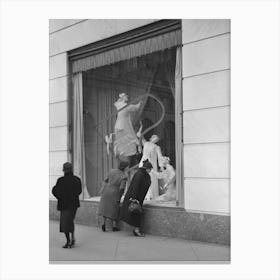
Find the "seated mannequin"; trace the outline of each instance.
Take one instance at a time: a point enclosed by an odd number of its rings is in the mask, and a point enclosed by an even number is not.
[[[176,183],[175,185],[176,178],[176,174],[175,170],[172,165],[170,165],[169,159],[168,157],[164,157],[163,163],[163,167],[161,172],[152,171],[158,179],[163,179],[164,183],[164,185],[162,189],[166,192],[156,198],[156,201],[172,201],[176,200]]]

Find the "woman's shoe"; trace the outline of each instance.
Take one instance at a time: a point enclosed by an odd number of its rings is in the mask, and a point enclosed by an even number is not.
[[[72,239],[70,245],[72,248],[75,244],[75,239]]]
[[[71,248],[71,244],[69,242],[65,242],[67,243],[61,248]]]
[[[113,229],[113,232],[120,231],[120,229],[116,227],[113,227],[112,231]]]
[[[136,236],[140,237],[144,237],[146,235],[142,233],[137,231],[133,230],[133,234]]]
[[[102,226],[102,231],[105,232],[106,231],[106,227],[104,223]]]

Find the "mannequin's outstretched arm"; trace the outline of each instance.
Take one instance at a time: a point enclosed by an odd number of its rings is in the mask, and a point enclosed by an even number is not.
[[[142,121],[138,122],[140,123],[140,125],[139,129],[136,134],[138,138],[140,138],[142,133],[143,126]]]
[[[140,126],[138,132],[136,134],[139,139],[140,145],[144,146],[144,145],[147,141],[145,139],[143,134],[142,136],[142,132],[143,126],[142,121],[140,121]]]
[[[139,110],[139,109],[141,106],[143,102],[144,101],[141,101],[136,104],[131,104],[127,106],[127,110],[131,112],[133,112]]]

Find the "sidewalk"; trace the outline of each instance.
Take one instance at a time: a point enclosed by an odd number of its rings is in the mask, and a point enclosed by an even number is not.
[[[100,228],[94,227],[84,226],[76,224],[75,232],[76,234],[76,243],[75,248],[69,249],[63,249],[62,247],[65,243],[65,235],[59,232],[59,223],[56,221],[50,221],[49,238],[49,259],[50,263],[165,263],[229,263],[230,259],[230,248],[226,246],[204,243],[166,237],[147,235],[143,238],[133,236],[132,233],[120,231],[121,232],[112,232],[109,227],[108,232],[103,233]]]

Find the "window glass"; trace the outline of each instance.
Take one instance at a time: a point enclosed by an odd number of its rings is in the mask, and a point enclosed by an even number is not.
[[[117,168],[119,160],[127,160],[131,163],[128,175],[130,180],[144,157],[148,157],[153,165],[152,182],[145,201],[147,203],[166,204],[175,205],[176,196],[175,167],[176,160],[175,149],[175,101],[174,96],[176,53],[176,47],[167,50],[153,53],[83,72],[83,110],[85,153],[86,181],[87,190],[91,198],[99,197],[102,187],[102,182],[112,168]]]

